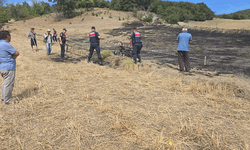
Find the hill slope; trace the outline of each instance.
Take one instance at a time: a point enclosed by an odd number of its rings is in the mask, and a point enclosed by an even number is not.
[[[168,65],[163,67],[146,60],[141,64],[133,67],[121,66],[116,69],[106,66],[100,66],[92,63],[86,64],[87,47],[71,46],[65,60],[61,60],[59,55],[60,49],[57,42],[53,47],[51,56],[46,56],[45,45],[41,42],[43,33],[49,28],[56,27],[56,29],[67,28],[69,40],[75,35],[87,33],[92,25],[96,25],[97,29],[103,33],[109,29],[121,27],[123,21],[116,19],[98,19],[86,15],[83,23],[79,17],[61,22],[54,22],[50,16],[29,20],[25,23],[21,22],[15,22],[8,25],[12,35],[12,44],[21,54],[17,61],[17,74],[13,97],[21,102],[14,105],[0,105],[0,149],[124,149],[248,149],[250,141],[249,134],[250,114],[250,103],[244,96],[244,88],[249,89],[249,79],[234,77],[226,75],[211,77],[193,73],[191,75],[179,73],[175,66]],[[35,26],[39,39],[39,52],[31,52],[27,34],[30,28]],[[105,61],[111,64],[115,56],[111,56]],[[117,12],[121,16],[128,13]]]

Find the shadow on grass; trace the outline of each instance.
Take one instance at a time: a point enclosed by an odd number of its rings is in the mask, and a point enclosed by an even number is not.
[[[31,88],[25,90],[21,93],[12,97],[16,98],[16,101],[21,101],[25,98],[28,98],[37,94],[38,92],[38,88],[37,87]]]

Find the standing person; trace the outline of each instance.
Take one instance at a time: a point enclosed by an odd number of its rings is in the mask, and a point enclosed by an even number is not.
[[[44,38],[46,42],[46,47],[47,55],[50,55],[51,53],[53,41],[52,35],[50,33],[50,29],[47,30],[47,35],[45,32],[44,37]]]
[[[188,34],[188,30],[187,28],[183,28],[182,31],[183,32],[179,34],[176,40],[178,44],[177,50],[178,52],[178,58],[180,71],[184,71],[184,66],[185,68],[185,69],[188,73],[190,70],[190,66],[189,49],[189,44],[193,43],[192,42],[192,36],[189,32]]]
[[[4,31],[4,27],[1,27],[0,30],[1,32]]]
[[[91,30],[93,30],[89,33],[90,41],[90,51],[89,49],[90,53],[89,51],[88,64],[90,61],[90,60],[92,57],[94,50],[95,48],[99,59],[99,65],[103,65],[102,60],[102,56],[101,58],[99,43],[100,45],[100,38],[101,38],[98,32],[96,32],[95,27],[92,27]]]
[[[68,44],[66,44],[66,35],[65,34],[67,31],[65,27],[61,33],[60,32],[59,42],[60,40],[61,50],[61,58],[64,58],[65,54],[65,45],[68,46]]]
[[[53,41],[56,41],[57,43],[57,33],[55,29],[53,27]]]
[[[136,28],[133,28],[133,33],[130,39],[130,42],[129,47],[131,47],[131,43],[133,43],[133,55],[134,63],[137,64],[137,58],[139,59],[138,62],[142,63],[141,62],[141,58],[140,53],[142,47],[141,36],[139,32],[138,32]]]
[[[30,33],[29,31],[28,37],[30,37],[31,45],[32,51],[33,49],[33,45],[35,45],[38,50],[38,48],[36,38],[36,33],[34,32],[35,28],[31,28]]]
[[[16,61],[15,59],[19,56],[19,52],[14,49],[9,42],[11,41],[11,36],[9,32],[7,31],[1,31],[0,34],[0,48],[1,46],[0,55],[0,74],[1,74],[3,78],[3,82],[1,92],[1,98],[4,103],[5,104],[9,104],[11,103],[12,93],[14,85],[15,75],[16,65]]]

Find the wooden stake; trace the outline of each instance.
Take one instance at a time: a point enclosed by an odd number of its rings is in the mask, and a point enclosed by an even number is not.
[[[206,55],[204,58],[204,64],[205,66],[207,62],[206,61]]]

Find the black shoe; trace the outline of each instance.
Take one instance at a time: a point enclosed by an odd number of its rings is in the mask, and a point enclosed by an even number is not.
[[[88,58],[87,63],[90,63],[90,58]]]
[[[141,63],[141,58],[140,56],[138,62]]]
[[[102,61],[99,61],[99,65],[103,65]]]

